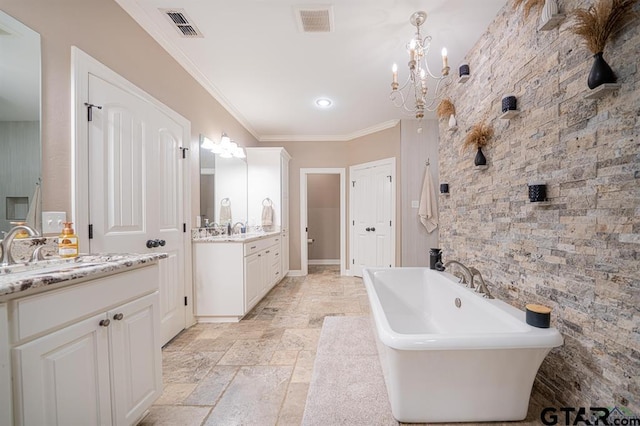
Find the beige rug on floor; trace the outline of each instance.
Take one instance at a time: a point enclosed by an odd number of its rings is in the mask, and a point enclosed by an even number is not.
[[[351,426],[398,425],[392,415],[379,361],[370,319],[366,317],[325,317],[320,337],[311,381],[308,393],[302,424],[306,426],[317,425],[328,426],[347,425]]]

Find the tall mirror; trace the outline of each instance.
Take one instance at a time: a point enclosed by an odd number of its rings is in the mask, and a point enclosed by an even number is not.
[[[40,99],[41,87],[41,62],[40,35],[0,10],[0,206],[0,236],[16,224],[27,222],[41,232],[41,203],[40,190],[41,168],[41,128],[40,121],[41,103]]]
[[[233,157],[226,158],[200,146],[200,206],[201,226],[205,226],[206,222],[222,225],[239,222],[247,223],[247,164],[245,159]]]

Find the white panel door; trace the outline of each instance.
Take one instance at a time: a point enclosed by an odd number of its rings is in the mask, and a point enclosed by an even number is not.
[[[186,326],[186,313],[184,303],[184,257],[182,240],[183,236],[182,163],[183,129],[181,125],[155,106],[124,89],[90,74],[89,79],[89,97],[91,104],[100,105],[102,109],[92,108],[92,119],[89,123],[89,177],[90,223],[93,229],[93,237],[90,241],[90,252],[95,253],[142,253],[152,251],[166,252],[169,257],[160,261],[160,292],[161,344],[165,344]],[[161,245],[150,248],[146,245],[150,241],[156,241]]]
[[[13,395],[18,395],[21,400],[18,411],[19,423],[25,425],[103,425],[112,424],[110,391],[108,335],[108,327],[99,326],[101,320],[106,319],[106,315],[102,314],[88,319],[13,349],[14,357],[18,365],[19,376],[14,383],[16,390]]]
[[[375,256],[375,266],[391,267],[392,263],[391,258],[391,245],[396,243],[391,240],[391,211],[395,206],[392,205],[392,173],[390,165],[381,165],[369,169],[371,174],[372,190],[374,194],[370,201],[373,213],[371,232],[374,236]]]
[[[351,170],[351,180],[352,244],[352,260],[351,264],[352,274],[356,276],[362,276],[362,267],[389,267],[394,264],[393,257],[393,214],[394,204],[393,177],[394,173],[392,164],[384,162],[380,164],[354,166]]]
[[[369,169],[363,169],[361,170],[354,170],[351,176],[352,185],[351,187],[353,203],[352,208],[353,214],[352,219],[353,235],[352,272],[355,276],[362,276],[362,267],[369,266],[375,266],[375,257],[376,257],[374,237],[370,230],[373,225],[374,213],[370,207],[376,207],[371,198],[376,194],[373,187],[373,177]]]

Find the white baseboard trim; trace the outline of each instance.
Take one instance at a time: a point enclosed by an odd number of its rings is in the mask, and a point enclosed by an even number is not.
[[[304,275],[302,270],[289,270],[287,276],[293,277],[302,276],[306,276]]]
[[[340,259],[309,259],[308,261],[308,265],[340,265]]]

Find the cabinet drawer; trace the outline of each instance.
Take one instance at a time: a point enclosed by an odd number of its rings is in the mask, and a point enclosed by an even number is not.
[[[244,255],[245,257],[263,250],[273,245],[278,244],[280,240],[280,236],[266,238],[250,242],[244,244]]]
[[[22,341],[36,335],[59,328],[71,322],[76,321],[158,289],[159,281],[159,268],[156,264],[96,279],[59,289],[15,300],[10,305],[10,313],[13,325],[11,332],[12,342]]]

